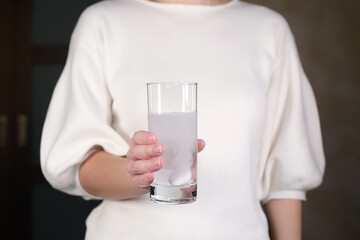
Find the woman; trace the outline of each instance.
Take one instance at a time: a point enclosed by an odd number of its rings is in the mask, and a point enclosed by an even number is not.
[[[90,7],[82,14],[72,36],[67,63],[54,92],[44,128],[42,143],[42,167],[44,174],[53,187],[73,195],[104,200],[88,217],[86,239],[221,239],[262,240],[269,239],[269,224],[271,239],[301,240],[301,201],[305,199],[305,192],[321,184],[324,167],[324,160],[318,114],[312,90],[300,64],[294,40],[285,20],[276,13],[268,9],[236,0],[115,0],[101,2]],[[162,168],[161,156],[165,150],[154,133],[138,130],[146,128],[146,82],[178,82],[187,81],[198,82],[199,135],[206,140],[207,147],[198,158],[198,200],[191,204],[172,206],[155,204],[149,201],[148,186],[153,180],[153,172]],[[199,139],[199,151],[204,148],[205,142]],[[260,204],[264,204],[266,216]]]

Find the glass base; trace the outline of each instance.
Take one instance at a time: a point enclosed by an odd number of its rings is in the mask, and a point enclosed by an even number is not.
[[[152,202],[163,204],[185,204],[190,203],[196,201],[197,193],[197,183],[195,179],[194,181],[189,184],[185,185],[177,186],[167,186],[154,184],[150,185],[150,198]]]

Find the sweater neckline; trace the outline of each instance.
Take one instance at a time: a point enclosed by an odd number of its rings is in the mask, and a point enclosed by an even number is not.
[[[223,4],[211,5],[197,5],[191,4],[171,3],[165,3],[155,2],[148,0],[135,0],[136,2],[156,8],[163,9],[163,10],[184,11],[191,11],[202,12],[213,11],[222,9],[227,8],[237,3],[240,0],[231,0],[228,2]]]

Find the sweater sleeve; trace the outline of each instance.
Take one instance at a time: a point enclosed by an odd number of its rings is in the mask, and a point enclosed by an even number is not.
[[[53,187],[69,194],[81,196],[86,199],[99,198],[86,192],[81,186],[78,177],[78,170],[83,161],[91,154],[99,149],[103,149],[108,152],[115,155],[126,155],[128,144],[121,135],[112,128],[112,115],[111,108],[112,100],[107,84],[103,61],[101,34],[96,17],[91,9],[85,11],[80,18],[72,36],[68,56],[65,67],[58,81],[49,106],[43,130],[41,144],[41,165],[44,176]]]
[[[314,95],[310,84],[302,68],[297,51],[293,36],[285,20],[277,32],[277,41],[278,47],[276,59],[272,68],[270,82],[267,94],[267,110],[260,154],[259,169],[260,200],[264,203],[272,199],[294,199],[305,200],[305,192],[318,186],[321,184],[325,165],[320,126],[318,112]]]

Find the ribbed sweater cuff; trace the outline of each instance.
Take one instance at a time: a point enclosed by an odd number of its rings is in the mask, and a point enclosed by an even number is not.
[[[269,201],[273,199],[292,199],[306,201],[306,192],[304,191],[299,191],[285,190],[283,191],[278,191],[270,192],[261,202],[262,204],[266,204]]]

